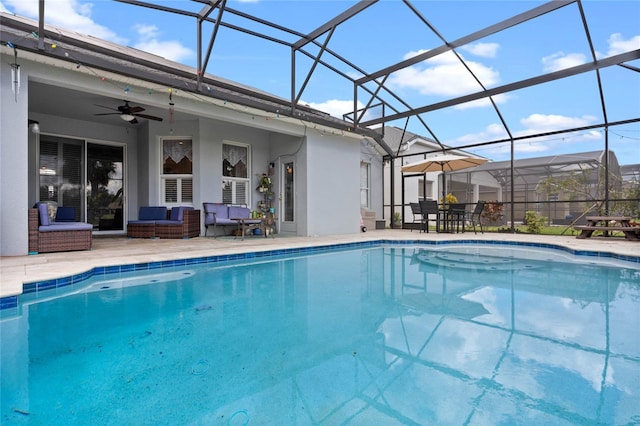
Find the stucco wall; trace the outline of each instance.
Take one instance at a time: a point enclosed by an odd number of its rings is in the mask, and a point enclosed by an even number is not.
[[[307,154],[307,173],[309,194],[307,198],[308,214],[308,228],[307,232],[308,236],[354,233],[359,232],[360,218],[360,145],[358,140],[344,138],[328,134],[323,135],[312,132],[308,137]]]

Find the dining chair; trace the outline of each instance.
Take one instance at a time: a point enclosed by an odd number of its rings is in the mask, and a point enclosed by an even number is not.
[[[436,224],[436,232],[439,232],[440,228],[440,213],[438,207],[437,201],[433,200],[423,200],[418,202],[419,204],[423,220],[423,228],[428,234],[429,230],[429,222],[433,216]]]

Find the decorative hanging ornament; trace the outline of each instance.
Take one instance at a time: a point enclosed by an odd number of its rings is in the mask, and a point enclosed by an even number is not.
[[[10,64],[11,66],[11,70],[12,92],[14,95],[15,102],[17,102],[21,84],[20,70],[20,66],[17,62],[17,50],[11,42],[6,44],[14,49],[14,63]]]

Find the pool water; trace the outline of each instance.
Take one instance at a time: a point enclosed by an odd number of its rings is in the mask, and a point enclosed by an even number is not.
[[[410,424],[467,425],[506,424],[640,424],[640,264],[571,254],[557,250],[466,244],[437,247],[393,245],[268,258],[116,274],[90,278],[79,287],[22,298],[17,314],[1,319],[1,424],[78,424],[131,425],[154,424],[285,425],[346,424],[369,425]]]

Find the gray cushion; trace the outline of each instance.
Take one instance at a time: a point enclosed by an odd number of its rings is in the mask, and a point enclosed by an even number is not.
[[[238,222],[234,220],[228,219],[230,218],[226,218],[222,217],[224,218],[217,218],[216,220],[216,224],[219,225],[237,225]]]
[[[48,225],[39,227],[39,231],[43,232],[66,231],[91,230],[93,229],[93,225],[87,223],[79,222],[63,222],[59,223],[55,222]]]
[[[202,203],[205,211],[205,225],[210,225],[215,223],[220,224],[225,224],[222,220],[227,220],[226,224],[234,223],[236,222],[228,221],[228,209],[227,205],[218,203]]]
[[[39,213],[40,225],[42,226],[46,226],[50,225],[48,208],[48,204],[44,203],[39,203],[37,206]]]
[[[249,208],[245,207],[237,206],[229,206],[229,215],[228,217],[232,219],[235,218],[249,218],[251,213]]]
[[[178,225],[183,224],[183,220],[172,220],[169,219],[165,220],[156,220],[155,223],[157,225]]]

